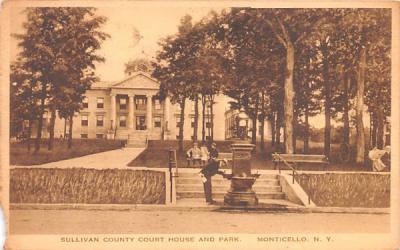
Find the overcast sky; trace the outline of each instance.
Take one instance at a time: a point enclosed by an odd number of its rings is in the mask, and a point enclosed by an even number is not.
[[[139,57],[154,57],[159,48],[158,43],[160,39],[172,34],[176,33],[181,18],[186,14],[190,14],[195,22],[200,19],[213,9],[205,7],[189,8],[191,7],[176,7],[139,6],[135,7],[120,8],[112,7],[102,7],[98,8],[98,14],[106,16],[108,19],[102,29],[112,37],[108,39],[103,43],[99,54],[105,57],[106,62],[98,65],[96,72],[102,81],[117,81],[124,78],[124,64],[130,60]],[[14,9],[12,14],[15,18],[11,24],[12,31],[19,33],[23,32],[22,25],[26,16],[22,13],[22,9]],[[14,40],[12,43],[12,59],[16,56],[18,49]],[[141,38],[139,42],[135,43],[134,33],[135,30],[139,31]]]

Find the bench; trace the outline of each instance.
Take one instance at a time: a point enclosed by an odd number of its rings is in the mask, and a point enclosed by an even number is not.
[[[293,154],[282,154],[274,153],[272,154],[272,158],[274,165],[274,169],[278,168],[280,173],[280,170],[279,163],[283,163],[287,166],[292,169],[296,169],[297,164],[300,163],[312,163],[323,164],[324,170],[326,165],[329,164],[328,158],[324,155],[315,155]]]
[[[233,160],[233,153],[225,152],[222,152],[218,153],[217,161],[223,161],[225,158],[228,162]],[[199,159],[195,159],[188,157],[186,158],[187,162],[187,166],[191,166],[190,165],[191,162],[192,166],[196,166],[198,162],[199,166],[203,166],[205,164]]]

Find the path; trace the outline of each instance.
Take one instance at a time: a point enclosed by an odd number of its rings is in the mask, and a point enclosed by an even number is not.
[[[35,168],[64,168],[79,167],[99,169],[112,168],[127,168],[127,164],[137,157],[145,148],[122,148],[119,149],[88,155],[71,159],[48,163],[40,165],[35,165]]]
[[[334,213],[330,214],[324,213],[280,213],[220,212],[188,211],[104,211],[82,210],[10,210],[10,233],[15,234],[86,234],[90,233],[105,234],[121,233],[125,234],[150,233],[235,233],[294,233],[298,232],[307,233],[387,233],[390,229],[390,214],[350,214]]]

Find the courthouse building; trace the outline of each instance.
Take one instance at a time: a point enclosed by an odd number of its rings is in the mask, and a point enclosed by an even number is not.
[[[116,82],[97,82],[92,85],[91,89],[86,92],[82,110],[75,115],[73,125],[73,138],[133,139],[138,140],[173,140],[178,139],[180,118],[180,107],[176,104],[172,104],[169,97],[164,100],[160,100],[158,96],[159,88],[159,83],[148,74],[141,72],[137,72],[120,81]],[[228,121],[232,119],[229,104],[230,98],[224,95],[218,95],[215,99],[213,110],[214,114],[214,140],[221,140],[230,139],[232,126]],[[193,135],[194,121],[194,102],[188,100],[185,107],[184,140],[191,140]],[[63,120],[57,118],[55,126],[55,137],[62,137],[68,130],[68,124]],[[207,105],[206,112],[206,137],[210,136],[210,130],[211,126],[209,105]],[[201,139],[202,127],[202,105],[199,101],[199,111],[198,138]],[[48,137],[47,125],[50,118],[46,115],[44,119],[43,136]],[[266,121],[265,134],[265,138],[269,138],[269,127]],[[225,116],[229,113],[229,117]]]

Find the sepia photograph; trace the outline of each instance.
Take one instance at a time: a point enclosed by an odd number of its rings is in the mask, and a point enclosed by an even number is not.
[[[326,2],[317,4],[285,1],[281,3],[242,2],[128,1],[89,1],[84,4],[73,1],[10,1],[3,2],[1,28],[1,203],[7,226],[6,249],[246,249],[395,249],[399,248],[399,106],[399,26],[399,2]]]

